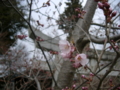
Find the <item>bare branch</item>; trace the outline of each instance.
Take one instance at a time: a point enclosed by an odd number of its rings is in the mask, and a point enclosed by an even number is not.
[[[106,26],[98,23],[91,23],[91,25],[96,25],[97,26],[104,27]],[[111,27],[111,29],[120,29],[120,27]],[[109,26],[108,25],[108,27],[109,27]]]
[[[92,43],[93,42],[99,44],[103,44],[107,38],[97,38],[96,36],[90,35]],[[110,36],[110,40],[112,40],[116,41],[120,39],[120,34],[116,34],[118,35]]]

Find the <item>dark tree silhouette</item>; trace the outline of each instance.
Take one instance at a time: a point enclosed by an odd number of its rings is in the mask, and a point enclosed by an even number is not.
[[[67,7],[66,7],[64,12],[60,15],[60,17],[58,21],[60,24],[59,25],[59,29],[62,29],[65,33],[69,33],[68,40],[70,40],[71,32],[74,28],[75,25],[78,20],[78,12],[75,11],[76,8],[78,8],[82,9],[82,6],[79,0],[68,0],[68,2],[65,2],[65,3]]]
[[[9,3],[7,0],[4,1],[0,0],[0,8],[1,6],[0,11],[0,53],[3,54],[15,40],[14,36],[18,31],[22,30],[22,29],[27,27],[27,25],[26,25],[24,20],[20,17],[18,13],[15,12],[13,8]],[[25,12],[22,10],[25,8],[20,5],[20,1],[18,0],[10,0],[13,4],[19,11],[23,16],[25,16]]]

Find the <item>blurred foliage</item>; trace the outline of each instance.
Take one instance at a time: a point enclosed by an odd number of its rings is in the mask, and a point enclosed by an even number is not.
[[[10,4],[9,1],[13,4],[13,5],[22,15],[23,17],[27,16],[25,14],[24,7],[22,7],[21,2],[20,0],[0,0],[0,54],[3,54],[10,46],[11,45],[13,44],[15,40],[14,35],[19,31],[24,29],[22,28],[27,28],[27,26],[25,22],[21,17],[13,8]]]
[[[58,21],[59,25],[59,29],[62,29],[64,32],[69,34],[68,39],[69,41],[70,39],[71,33],[74,28],[75,25],[78,20],[79,20],[77,16],[78,16],[78,12],[75,11],[76,8],[78,8],[82,9],[82,6],[80,0],[68,0],[68,2],[65,2],[66,6],[65,10],[60,16],[59,20]]]

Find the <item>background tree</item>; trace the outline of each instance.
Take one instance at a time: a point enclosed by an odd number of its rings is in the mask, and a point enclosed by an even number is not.
[[[59,29],[62,29],[64,32],[69,34],[70,35],[66,38],[69,40],[70,40],[72,30],[74,29],[75,25],[78,20],[78,15],[79,13],[74,10],[78,8],[82,9],[82,6],[80,0],[68,0],[68,2],[65,2],[66,6],[65,10],[61,15],[60,13],[60,17],[58,21],[60,24],[59,25]]]
[[[15,40],[14,36],[16,33],[24,28],[28,27],[27,26],[25,23],[25,21],[21,18],[19,14],[17,13],[16,12],[13,8],[9,3],[8,1],[4,1],[0,0],[0,7],[1,5],[0,12],[0,52],[1,54],[4,53]],[[24,7],[22,7],[20,1],[18,0],[10,0],[13,4],[23,16],[24,18],[25,14],[25,11],[23,11]]]

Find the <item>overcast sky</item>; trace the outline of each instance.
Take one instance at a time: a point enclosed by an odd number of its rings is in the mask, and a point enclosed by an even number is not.
[[[48,16],[55,18],[57,20],[59,17],[59,13],[61,14],[64,10],[66,6],[65,3],[65,2],[69,0],[51,0],[50,5],[49,7],[46,7],[39,9],[39,13],[36,9],[36,12],[32,12],[32,17],[35,22],[33,22],[33,25],[38,29],[44,33],[52,37],[54,37],[58,35],[59,36],[60,34],[61,36],[62,34],[61,39],[65,39],[66,38],[66,34],[65,36],[62,30],[58,30],[58,26],[56,25],[55,20],[47,21],[47,17],[43,15],[41,15],[41,13],[46,15],[50,15]],[[98,9],[97,8],[95,15],[95,17],[93,19],[94,22],[99,23],[103,23],[104,21],[104,16],[102,10]],[[48,1],[49,0],[34,0],[32,9],[35,9],[41,7],[43,4],[44,3]],[[112,6],[113,9],[113,6],[117,4],[119,2],[120,2],[119,0],[110,0],[110,3],[114,4]],[[45,25],[43,26],[45,27],[40,27],[42,26],[38,27],[35,25],[37,25],[36,21],[39,20],[40,23]],[[94,30],[92,31],[94,32],[98,31],[95,29],[98,27],[93,26],[92,25],[90,30]],[[84,6],[87,0],[81,0],[79,1],[83,1],[83,6]],[[100,35],[105,33],[104,31],[100,31],[99,34]],[[56,26],[52,26],[48,28],[47,29],[48,25],[50,25],[52,24]],[[59,6],[59,4],[60,3],[63,5]],[[55,6],[56,4],[57,8],[56,10]],[[96,33],[92,33],[95,35],[96,35]],[[120,10],[120,9],[116,8],[118,9],[119,12]],[[53,13],[53,12],[55,12],[54,16]],[[100,46],[103,47],[100,45],[97,46],[100,47]]]
[[[62,30],[58,30],[58,25],[57,27],[56,24],[55,20],[49,21],[47,21],[47,17],[43,15],[42,15],[38,12],[39,13],[35,12],[31,14],[33,15],[32,16],[36,22],[37,19],[38,21],[39,19],[40,23],[44,24],[44,27],[43,28],[41,27],[38,28],[44,33],[52,37],[54,37],[56,36],[55,33],[56,35],[55,30],[57,32],[57,36],[58,35],[64,34]],[[66,6],[65,3],[66,2],[69,0],[51,0],[50,4],[52,4],[48,7],[47,7],[39,9],[39,11],[46,15],[50,15],[48,16],[55,18],[57,20],[59,18],[59,14],[63,13],[63,12]],[[38,7],[42,6],[43,3],[47,1],[48,0],[39,0],[39,2],[37,2],[37,6],[40,6]],[[51,25],[52,24],[56,26],[54,26],[47,28],[45,28],[49,25]],[[67,38],[65,36],[67,35],[62,35],[61,38],[63,39]],[[83,0],[84,1],[83,4],[84,5],[86,0]],[[60,2],[62,4],[63,5],[59,6]],[[33,8],[36,8],[36,5],[34,5]],[[56,4],[57,8],[56,10],[55,6]],[[55,12],[54,16],[53,13],[53,12]],[[81,1],[83,1],[81,0],[79,0]]]
[[[55,37],[55,33],[57,35],[65,34],[61,31],[63,30],[58,30],[58,26],[52,26],[54,27],[45,28],[48,26],[48,22],[50,24],[56,24],[55,21],[56,20],[48,21],[47,22],[47,17],[42,15],[38,12],[39,13],[35,12],[32,12],[32,18],[33,18],[35,22],[34,21],[33,25],[37,25],[36,22],[38,19],[40,23],[45,25],[43,26],[45,27],[37,27],[39,30],[48,35],[52,37]],[[58,12],[59,11],[61,13],[64,11],[65,7],[66,7],[64,2],[68,1],[66,0],[51,0],[53,1],[49,3],[52,4],[48,7],[43,8],[39,9],[40,12],[44,14],[48,15],[56,19],[60,18],[59,17],[59,13]],[[97,9],[95,16],[98,16],[93,18],[94,22],[98,22],[96,23],[102,22],[104,21],[104,17],[102,13],[104,13],[99,9]],[[25,48],[29,48],[29,51],[31,51],[35,49],[35,48],[33,43],[29,43],[28,42],[19,40],[19,44],[21,44],[21,43],[26,45],[27,47]],[[34,2],[33,9],[37,9],[35,8],[40,7],[48,0],[34,0],[37,2]],[[110,3],[114,4],[114,5],[120,1],[118,0],[111,0]],[[100,49],[101,48],[104,46],[100,45],[96,45],[96,47]],[[61,39],[65,39],[66,35],[62,35],[61,38]],[[82,0],[84,1],[83,6],[85,5],[86,1],[87,0]],[[62,4],[59,8],[59,3],[63,3]],[[57,9],[56,10],[55,5],[57,5]],[[53,15],[53,12],[57,12],[56,13]],[[30,39],[28,39],[29,41],[30,42],[31,42]],[[94,26],[92,29],[92,31],[94,27],[95,30],[95,28]],[[56,30],[57,34],[55,32]],[[100,32],[103,33],[105,32]],[[54,1],[54,5],[53,3]],[[58,8],[58,11],[57,10]]]
[[[59,13],[61,14],[64,10],[66,6],[65,3],[67,0],[51,0],[53,1],[49,3],[52,4],[48,7],[42,8],[38,10],[40,11],[38,12],[32,12],[32,17],[34,21],[33,24],[35,27],[44,33],[52,37],[56,37],[54,36],[64,34],[62,30],[58,30],[58,26],[53,26],[54,27],[45,28],[48,26],[48,22],[50,24],[54,24],[56,25],[55,20],[49,21],[47,21],[47,17],[40,14],[39,12],[43,13],[44,14],[48,15],[56,19],[56,21],[59,17]],[[14,50],[16,47],[19,51],[20,48],[19,48],[20,46],[18,45],[22,45],[21,48],[22,46],[24,47],[25,45],[25,50],[23,50],[30,53],[29,58],[32,58],[35,53],[33,53],[35,49],[35,46],[32,40],[28,37],[27,36],[26,40],[19,40],[18,38],[17,42],[18,44],[15,48],[14,46]],[[32,9],[36,9],[37,7],[41,7],[43,4],[44,3],[49,0],[34,0],[37,2],[33,2],[33,6]],[[40,23],[45,25],[43,26],[45,27],[37,27],[37,23],[36,22],[38,19]],[[62,35],[61,38],[61,39],[65,39],[66,37],[66,35]],[[41,57],[40,53],[36,52],[37,54],[35,55],[39,55],[39,59]],[[22,33],[24,34],[26,33],[27,35],[28,31],[27,33],[26,30]],[[85,5],[85,1],[87,0],[82,0],[84,1],[83,6]],[[63,4],[59,7],[59,3]],[[56,10],[55,5],[57,5],[57,9]],[[57,12],[54,14],[53,16],[53,12]]]

